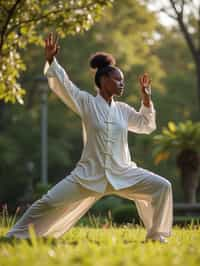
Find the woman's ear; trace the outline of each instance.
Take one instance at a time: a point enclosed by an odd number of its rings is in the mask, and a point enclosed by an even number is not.
[[[102,77],[101,75],[100,82],[101,88],[105,86],[105,82],[106,83],[108,78],[106,77],[108,76],[103,75]]]
[[[100,85],[100,88],[98,89],[100,89],[104,86],[105,82],[105,80],[104,76],[101,76],[99,81]]]

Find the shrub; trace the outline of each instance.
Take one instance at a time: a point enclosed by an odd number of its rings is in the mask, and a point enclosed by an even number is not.
[[[117,208],[123,204],[123,199],[120,198],[115,196],[106,196],[100,200],[90,209],[90,213],[95,214],[93,215],[107,216],[109,211],[111,211],[111,213]]]
[[[112,214],[113,222],[117,224],[132,223],[138,224],[140,223],[140,219],[135,206],[131,204],[132,205],[128,205],[122,206],[118,208],[114,209],[114,210]]]

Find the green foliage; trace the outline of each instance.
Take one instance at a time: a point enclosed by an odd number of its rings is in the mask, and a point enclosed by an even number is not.
[[[7,105],[10,114],[7,119],[0,136],[0,157],[1,161],[0,170],[0,178],[1,182],[0,193],[1,201],[6,202],[14,207],[23,195],[27,188],[28,183],[32,180],[33,188],[35,192],[34,197],[35,199],[41,195],[35,185],[41,180],[41,153],[40,118],[39,105],[32,109],[24,109],[24,107],[17,105]],[[71,112],[69,112],[61,103],[52,104],[50,99],[49,114],[51,118],[49,122],[48,157],[49,164],[48,171],[48,177],[49,183],[53,185],[70,172],[74,166],[81,153],[81,127],[79,119],[75,124],[74,120],[75,115]],[[33,164],[33,168],[30,172],[28,168],[29,163]],[[63,117],[63,119],[58,119],[58,117]]]
[[[105,216],[108,215],[109,210],[110,211],[112,212],[120,206],[124,205],[123,204],[123,200],[121,198],[113,196],[107,196],[100,200],[96,203],[95,204],[90,210],[91,213],[97,215]]]
[[[89,29],[94,22],[100,18],[103,8],[111,3],[113,0],[90,0],[68,1],[61,0],[56,2],[52,0],[44,0],[40,1],[36,0],[32,0],[24,1],[20,0],[14,1],[11,0],[0,2],[0,13],[1,11],[0,27],[0,99],[4,99],[7,103],[9,101],[13,103],[17,100],[19,103],[23,103],[23,97],[25,91],[18,82],[20,72],[25,70],[25,65],[21,56],[21,49],[26,49],[28,44],[42,45],[44,36],[49,30],[57,31],[61,37],[71,34],[75,34]]]
[[[135,224],[140,222],[140,220],[137,211],[136,207],[132,204],[131,205],[127,205],[116,208],[113,212],[113,221],[118,224],[132,223]]]
[[[163,80],[163,85],[164,89],[159,95],[155,94],[153,96],[156,102],[156,105],[159,110],[159,113],[157,113],[159,125],[166,124],[169,120],[173,120],[176,122],[187,119],[198,120],[199,111],[198,108],[198,97],[196,89],[196,77],[195,65],[191,54],[187,47],[187,46],[177,28],[167,28],[159,27],[159,38],[157,42],[155,42],[154,48],[154,52],[159,58],[162,63],[163,70],[166,74]]]
[[[2,185],[0,188],[1,201],[6,202],[9,204],[16,204],[16,198],[20,198],[23,194],[28,184],[30,179],[39,177],[39,173],[37,176],[37,166],[40,162],[40,134],[39,127],[38,114],[36,110],[28,111],[24,112],[23,107],[18,105],[10,105],[13,115],[12,116],[8,115],[6,120],[6,124],[2,128],[0,139],[0,150],[1,148],[0,157],[1,161],[0,170],[0,177]],[[29,169],[29,163],[33,164],[33,169]]]
[[[200,147],[200,122],[196,122],[196,123],[189,120],[189,121],[184,122],[180,122],[176,125],[173,121],[168,122],[168,127],[164,127],[161,134],[156,134],[158,135],[154,136],[154,140],[157,146],[156,147],[154,151],[156,156],[156,161],[157,163],[164,159],[167,159],[171,152],[179,152],[185,149],[192,149],[198,151]]]

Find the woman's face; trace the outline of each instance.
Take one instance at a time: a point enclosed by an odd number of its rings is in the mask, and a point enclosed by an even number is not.
[[[107,75],[109,76],[103,76],[101,80],[101,90],[103,90],[108,96],[112,96],[117,95],[115,96],[120,96],[123,94],[124,90],[124,77],[122,72],[120,69],[116,69],[112,71]]]

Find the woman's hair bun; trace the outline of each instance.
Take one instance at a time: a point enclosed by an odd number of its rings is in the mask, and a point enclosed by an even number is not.
[[[116,64],[116,60],[115,59],[111,54],[103,52],[98,52],[91,56],[89,63],[90,61],[90,67],[94,69],[97,69],[105,67],[110,65],[114,65]]]

